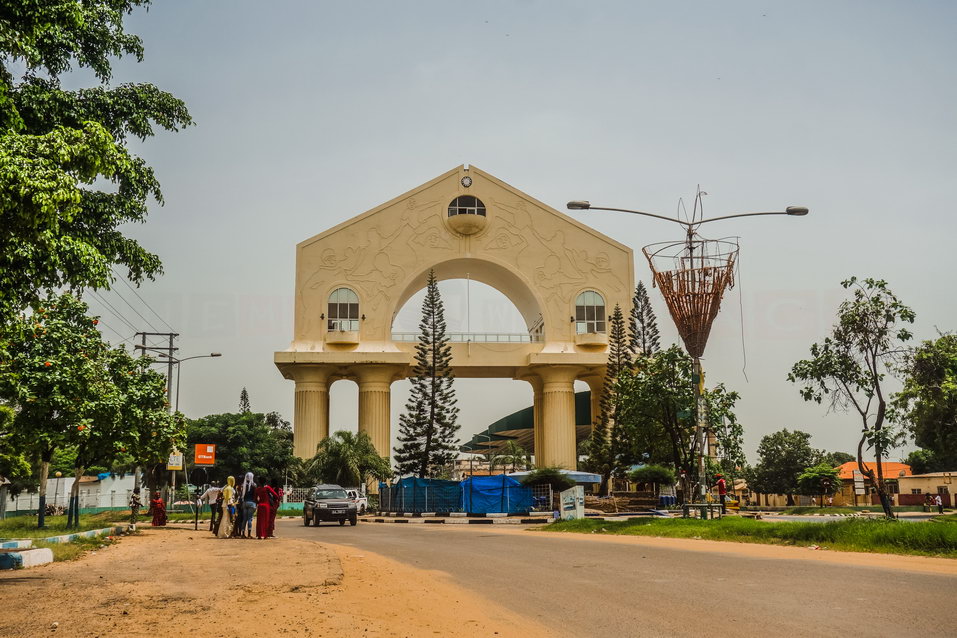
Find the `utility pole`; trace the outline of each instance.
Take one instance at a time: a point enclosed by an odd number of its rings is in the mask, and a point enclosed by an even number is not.
[[[175,360],[174,353],[179,349],[174,346],[174,339],[180,335],[177,333],[167,333],[139,332],[134,335],[140,337],[140,344],[134,344],[134,348],[141,350],[144,356],[148,352],[158,352],[165,355],[167,359],[167,407],[169,414],[173,411],[172,384],[173,367]],[[168,341],[168,346],[151,346],[147,345],[146,340],[148,336],[159,337],[165,337]],[[175,471],[171,471],[172,475],[173,496],[170,500],[170,506],[175,498]]]

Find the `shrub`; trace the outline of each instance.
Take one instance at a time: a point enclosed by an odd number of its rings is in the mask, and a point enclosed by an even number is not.
[[[670,468],[658,465],[648,465],[632,470],[628,475],[629,479],[637,483],[651,483],[669,485],[673,485],[676,479],[674,471]]]
[[[553,491],[558,492],[568,489],[576,485],[575,481],[565,474],[557,467],[545,467],[534,470],[521,479],[521,483],[526,486],[551,485]]]

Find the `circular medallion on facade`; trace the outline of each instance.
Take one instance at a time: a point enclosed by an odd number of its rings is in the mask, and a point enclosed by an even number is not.
[[[473,181],[471,177],[469,176],[464,176],[461,180],[461,185],[466,188],[470,187],[472,185]]]

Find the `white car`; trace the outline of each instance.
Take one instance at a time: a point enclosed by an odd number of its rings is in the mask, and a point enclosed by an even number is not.
[[[349,498],[356,506],[359,516],[366,512],[368,505],[368,501],[367,497],[363,496],[357,488],[346,488],[346,493]]]

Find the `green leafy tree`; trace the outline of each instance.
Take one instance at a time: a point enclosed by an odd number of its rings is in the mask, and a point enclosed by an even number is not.
[[[639,281],[634,292],[633,302],[629,318],[629,351],[636,356],[652,356],[660,350],[660,336],[656,316],[651,305],[644,283]]]
[[[887,452],[901,441],[901,432],[888,417],[889,395],[885,387],[886,376],[895,374],[908,350],[905,344],[913,335],[903,324],[913,324],[916,314],[900,301],[884,281],[869,278],[862,280],[853,277],[841,283],[844,288],[852,291],[851,298],[842,302],[838,309],[837,321],[830,336],[811,346],[811,358],[796,362],[788,376],[789,380],[800,385],[800,392],[805,401],[828,402],[830,410],[855,411],[860,419],[862,434],[857,451],[858,468],[877,490],[886,517],[894,517],[881,463]],[[874,451],[876,469],[864,465],[865,447]]]
[[[524,470],[528,468],[531,464],[531,453],[513,440],[508,440],[502,449],[503,470],[510,467],[513,472],[519,469]]]
[[[337,431],[332,436],[325,439],[319,444],[316,456],[305,463],[305,471],[299,478],[307,484],[332,483],[347,487],[356,486],[366,483],[369,478],[384,480],[392,476],[392,469],[388,459],[379,455],[367,433],[353,433],[346,431]]]
[[[855,461],[856,457],[853,455],[842,451],[828,452],[821,451],[821,461],[829,464],[833,467],[838,467],[846,463]]]
[[[893,404],[894,414],[908,429],[918,446],[932,454],[923,465],[949,470],[957,467],[957,334],[944,334],[933,340],[924,341],[915,351],[904,368],[906,375],[902,391],[896,395]]]
[[[45,501],[50,462],[57,449],[74,446],[94,419],[101,414],[103,403],[113,399],[102,394],[107,391],[104,361],[108,349],[96,327],[97,319],[87,316],[87,306],[72,294],[50,295],[40,304],[32,315],[21,314],[10,322],[0,324],[0,349],[4,354],[0,367],[0,397],[16,411],[12,427],[15,443],[31,458],[39,458],[39,490],[41,509]],[[38,526],[44,527],[43,515],[38,517]]]
[[[746,470],[745,477],[749,487],[752,491],[762,494],[783,494],[787,496],[787,506],[794,506],[794,494],[798,493],[798,476],[808,467],[815,465],[819,460],[819,454],[810,444],[811,435],[802,431],[784,429],[762,437],[757,450],[758,456],[758,463]]]
[[[239,412],[243,414],[251,412],[249,397],[246,387],[243,387],[240,395],[239,408]]]
[[[646,465],[630,471],[628,475],[629,479],[637,483],[650,483],[654,485],[654,489],[656,496],[660,493],[660,485],[674,485],[676,478],[674,470],[668,467],[657,465]]]
[[[267,477],[270,481],[281,483],[286,474],[295,467],[292,442],[292,434],[287,422],[277,415],[250,412],[217,414],[187,421],[187,444],[190,448],[196,444],[216,444],[216,465],[209,469],[209,478],[224,481],[229,476],[234,476],[238,481],[248,470],[261,480]]]
[[[822,508],[825,503],[825,497],[832,495],[840,491],[841,487],[841,481],[838,469],[825,461],[804,470],[797,478],[797,482],[800,493],[811,496],[820,496],[819,504]]]
[[[624,439],[630,451],[630,459],[649,464],[669,464],[687,476],[696,474],[696,462],[694,410],[695,402],[692,383],[692,359],[675,344],[668,349],[638,361],[632,369],[623,371],[619,377],[618,391],[621,398],[620,413]],[[728,463],[734,467],[744,462],[741,448],[742,429],[733,412],[739,395],[720,384],[704,393],[706,418]],[[689,485],[683,485],[683,493],[687,497]]]
[[[31,475],[31,466],[20,445],[17,444],[14,430],[15,412],[10,406],[0,405],[0,484],[4,478],[12,484]]]
[[[165,469],[166,460],[174,450],[183,450],[186,444],[186,419],[180,412],[170,414],[166,391],[166,377],[151,368],[152,361],[146,357],[134,357],[122,350],[114,351],[110,368],[114,383],[121,394],[121,402],[118,415],[122,434],[116,441],[118,451],[112,466],[120,470],[135,470],[139,467],[150,468],[148,484],[151,490],[166,482],[168,473]]]
[[[923,449],[919,449],[911,452],[901,461],[909,465],[913,474],[924,474],[934,472],[948,471],[954,466],[937,456],[935,452]]]
[[[624,467],[625,461],[620,410],[621,399],[617,392],[618,379],[622,371],[630,367],[632,362],[623,315],[620,306],[616,304],[610,322],[608,356],[604,380],[600,400],[600,412],[583,450],[587,454],[586,465],[590,470],[602,475],[600,490],[601,495],[608,495],[611,477],[619,473]]]
[[[12,317],[21,309],[38,301],[43,291],[56,288],[108,287],[113,279],[111,266],[121,265],[135,283],[161,272],[160,260],[118,229],[123,224],[144,221],[150,199],[163,203],[159,185],[152,170],[126,146],[129,134],[142,140],[153,135],[153,125],[172,131],[192,123],[183,102],[147,83],[110,87],[111,58],[127,54],[142,60],[143,48],[139,38],[124,32],[123,20],[134,8],[149,5],[148,0],[87,0],[83,2],[24,2],[4,0],[0,4],[0,155],[0,316]],[[59,77],[76,67],[91,69],[102,86],[74,91],[62,90]],[[17,83],[11,68],[23,67],[27,74]]]
[[[427,282],[427,292],[423,303],[419,339],[416,347],[411,392],[405,413],[401,415],[398,439],[400,446],[394,449],[398,475],[415,474],[422,478],[432,476],[452,463],[457,455],[458,410],[453,385],[454,378],[451,366],[451,348],[448,342],[443,306],[434,271],[430,271]]]

